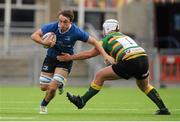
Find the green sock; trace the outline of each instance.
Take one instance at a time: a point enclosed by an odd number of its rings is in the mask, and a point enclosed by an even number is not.
[[[86,93],[81,97],[84,102],[85,103],[99,92],[101,90],[97,90],[91,87],[90,87]]]
[[[147,95],[158,107],[159,109],[166,108],[166,107],[163,102],[159,95],[159,93],[153,88]]]

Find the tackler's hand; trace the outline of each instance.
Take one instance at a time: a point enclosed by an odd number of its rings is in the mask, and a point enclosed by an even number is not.
[[[57,56],[57,60],[64,62],[66,62],[72,60],[72,55],[71,55],[67,53],[60,53],[62,54]]]
[[[110,65],[115,64],[115,59],[112,57],[108,55],[108,57],[107,55],[104,59],[104,63],[107,65]]]

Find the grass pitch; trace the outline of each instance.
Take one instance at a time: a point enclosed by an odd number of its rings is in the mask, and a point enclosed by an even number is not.
[[[103,88],[98,95],[91,99],[82,110],[79,110],[68,101],[65,94],[61,95],[61,96],[57,94],[55,98],[48,106],[48,115],[39,115],[39,106],[44,94],[38,87],[0,87],[0,121],[129,121],[133,120],[134,121],[176,121],[180,120],[180,88],[174,88],[158,89],[159,92],[162,98],[170,110],[172,115],[161,116],[159,115],[154,115],[154,113],[157,109],[155,105],[141,91],[136,88],[111,88]],[[69,91],[75,94],[84,94],[87,88],[77,87],[67,87],[65,92]]]

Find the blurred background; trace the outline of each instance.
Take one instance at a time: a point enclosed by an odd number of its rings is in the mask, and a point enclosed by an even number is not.
[[[75,23],[89,32],[90,34],[98,39],[102,38],[102,25],[104,20],[113,18],[119,20],[121,31],[136,40],[136,42],[144,48],[149,55],[150,71],[152,83],[157,87],[180,86],[180,0],[0,0],[0,86],[35,86],[39,84],[39,75],[46,51],[43,47],[33,42],[30,38],[31,33],[44,24],[51,21],[55,21],[57,18],[57,14],[60,9],[70,9],[74,10],[75,16]],[[89,83],[93,78],[94,74],[100,69],[105,66],[102,57],[98,57],[82,61],[75,61],[73,67],[72,71],[68,80],[68,86],[82,86],[89,85]],[[135,82],[132,79],[128,81],[124,80],[120,80],[112,82],[108,82],[104,85],[111,86],[134,86]],[[75,45],[75,52],[89,49],[92,47],[80,42]]]

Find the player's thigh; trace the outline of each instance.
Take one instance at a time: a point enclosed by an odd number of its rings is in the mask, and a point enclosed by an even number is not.
[[[55,71],[54,74],[58,74],[63,76],[64,78],[68,78],[67,77],[69,73],[67,69],[59,67],[58,67],[54,69],[56,70]]]
[[[41,90],[45,91],[46,90],[48,89],[49,84],[50,84],[54,73],[56,61],[52,58],[48,56],[47,55],[45,59],[44,59],[42,67],[40,76],[39,81],[40,79],[40,84]]]
[[[62,76],[65,78],[67,78],[67,77],[69,73],[67,69],[59,67],[58,66],[55,70],[54,75],[57,74],[58,74]]]
[[[41,72],[41,78],[43,76],[47,78],[49,78],[47,77],[51,78],[49,82],[50,83],[45,84],[47,83],[41,84],[41,88],[42,90],[42,87],[45,88],[49,89],[51,92],[55,92],[59,85],[59,82],[64,82],[66,77],[67,77],[68,71],[64,70],[63,69],[63,68],[56,67],[54,71],[54,73]]]
[[[106,67],[102,69],[97,72],[95,78],[97,80],[101,80],[99,81],[103,80],[101,81],[109,80],[113,80],[120,79],[120,77],[113,71],[112,66],[107,66],[109,67]]]
[[[65,84],[67,80],[66,80],[69,73],[68,70],[60,67],[56,67],[55,70],[52,80],[49,87],[55,89],[57,89],[59,85],[64,84],[65,86]]]
[[[50,77],[53,77],[53,73],[43,72],[43,71],[39,74],[42,75]]]
[[[48,88],[53,76],[53,73],[41,72],[40,75],[40,87],[42,91],[46,91]]]

